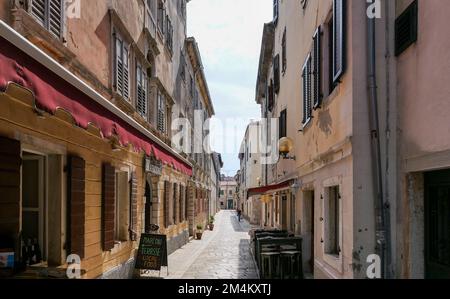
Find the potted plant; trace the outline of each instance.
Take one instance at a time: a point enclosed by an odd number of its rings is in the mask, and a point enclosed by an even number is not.
[[[209,228],[212,232],[214,229],[214,223],[215,219],[214,216],[210,216],[209,223]]]
[[[197,227],[196,236],[197,240],[201,240],[202,238],[203,230],[203,226],[200,224],[198,224]]]

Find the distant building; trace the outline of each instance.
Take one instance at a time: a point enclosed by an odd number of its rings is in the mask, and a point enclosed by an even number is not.
[[[235,179],[231,177],[225,177],[223,174],[220,181],[219,202],[219,209],[224,210],[230,210],[235,209],[237,208],[236,199],[236,191],[237,183]]]

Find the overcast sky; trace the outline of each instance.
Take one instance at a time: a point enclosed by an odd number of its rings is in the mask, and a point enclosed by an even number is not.
[[[212,143],[215,150],[221,152],[225,164],[223,170],[224,175],[234,176],[239,168],[238,152],[247,125],[250,120],[260,118],[260,109],[255,100],[255,92],[263,25],[272,19],[272,0],[192,0],[188,5],[188,36],[194,36],[198,42],[212,99],[216,114],[216,119],[213,123]]]

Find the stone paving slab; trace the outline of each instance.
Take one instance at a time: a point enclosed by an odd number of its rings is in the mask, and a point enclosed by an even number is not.
[[[164,278],[171,279],[258,279],[255,263],[250,251],[250,238],[247,232],[251,229],[251,225],[246,221],[242,219],[240,224],[234,211],[221,211],[216,217],[215,229],[213,232],[209,231],[205,231],[202,240],[194,240],[169,256],[169,275]],[[163,275],[167,272],[163,270]]]

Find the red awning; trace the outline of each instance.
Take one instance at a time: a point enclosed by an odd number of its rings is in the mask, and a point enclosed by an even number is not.
[[[272,191],[282,190],[288,188],[290,188],[294,182],[294,180],[289,180],[284,182],[272,185],[265,186],[261,187],[253,188],[248,189],[247,194],[247,198],[257,195],[262,195]]]
[[[181,159],[177,157],[112,112],[108,110],[81,91],[57,75],[2,37],[0,37],[0,90],[5,90],[9,82],[14,82],[34,92],[37,107],[53,115],[57,109],[62,108],[70,113],[78,126],[85,129],[91,124],[99,128],[104,137],[108,138],[117,135],[123,147],[132,144],[136,151],[143,151],[148,155],[154,154],[156,158],[167,164],[172,166],[177,170],[192,177],[192,167]]]

